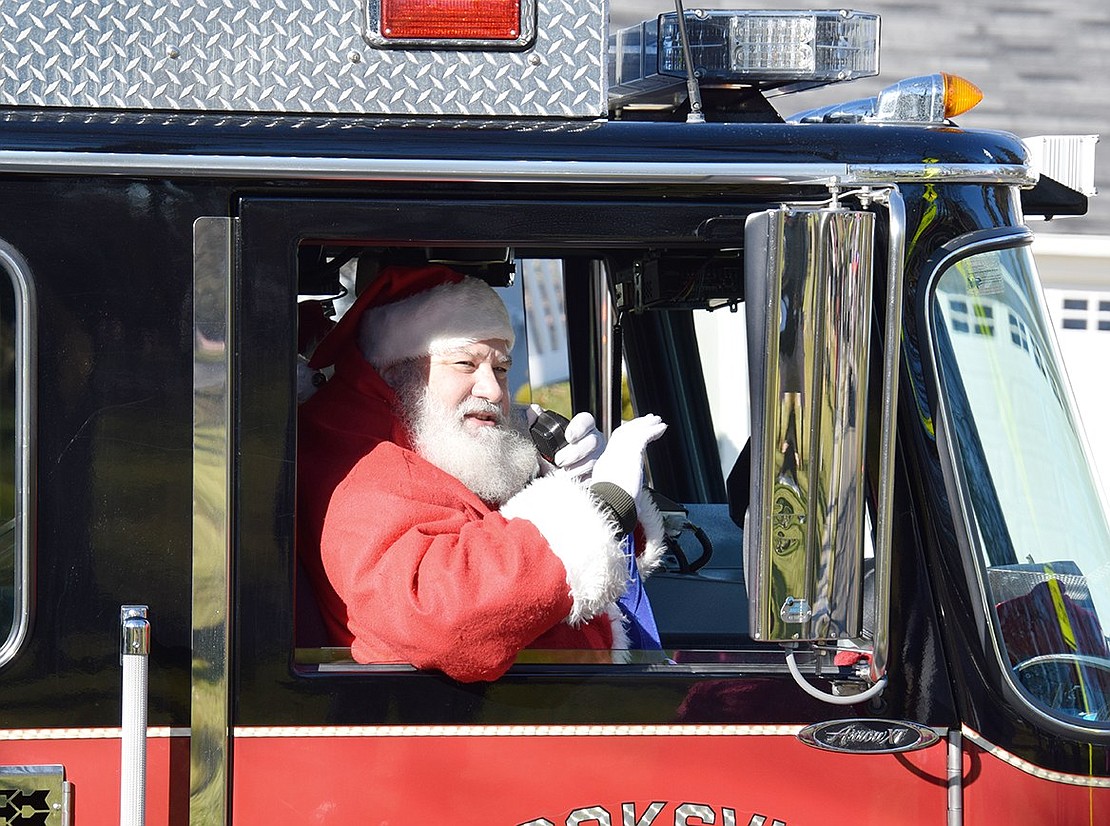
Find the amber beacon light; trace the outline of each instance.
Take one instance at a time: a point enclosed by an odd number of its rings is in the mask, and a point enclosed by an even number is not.
[[[940,73],[944,83],[944,114],[946,118],[952,118],[964,113],[975,107],[983,98],[983,93],[975,84],[959,76],[946,73]]]
[[[967,112],[983,100],[983,93],[975,84],[961,77],[946,73],[935,73],[901,80],[882,89],[877,96],[834,104],[801,112],[786,119],[792,122],[843,122],[943,124],[951,123],[951,119]]]

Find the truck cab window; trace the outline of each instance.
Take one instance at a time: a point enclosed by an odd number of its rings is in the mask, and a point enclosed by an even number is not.
[[[737,286],[728,300],[709,301],[703,296],[668,298],[646,313],[622,314],[619,322],[626,337],[606,321],[568,309],[568,292],[581,296],[582,280],[593,279],[607,306],[597,310],[601,318],[617,319],[612,297],[627,269],[627,256],[598,256],[589,265],[556,257],[548,249],[546,257],[517,257],[512,280],[481,271],[506,308],[515,341],[506,385],[518,417],[530,403],[570,418],[583,411],[592,412],[599,429],[659,411],[669,431],[645,451],[644,478],[659,512],[661,524],[651,563],[643,566],[642,604],[653,619],[663,651],[632,647],[613,658],[571,645],[532,645],[520,653],[516,667],[627,663],[701,661],[708,655],[721,662],[742,659],[736,652],[753,646],[747,627],[742,520],[747,500],[730,508],[724,480],[741,466],[749,432],[744,316]],[[305,403],[343,367],[319,356],[357,295],[397,260],[409,261],[410,253],[336,247],[300,254],[300,352],[298,398]],[[327,670],[350,670],[352,657],[372,667],[406,668],[406,656],[366,660],[343,629],[336,634],[335,617],[320,622],[320,593],[330,594],[332,575],[301,554],[298,550],[297,613],[298,662]],[[317,439],[305,437],[303,412],[316,404],[303,404],[297,469],[302,483],[313,472]],[[655,349],[662,340],[673,355],[662,363]],[[620,358],[621,370],[614,373],[611,360]],[[726,658],[704,652],[733,652]],[[746,484],[746,468],[736,474]]]
[[[1039,292],[1032,255],[1026,247],[978,252],[948,265],[938,279],[932,305],[936,356],[962,498],[985,575],[983,585],[1000,646],[1013,679],[1031,701],[1057,715],[1110,725],[1110,575],[1110,536],[1106,510],[1091,479],[1084,438],[1054,352],[1055,344]]]

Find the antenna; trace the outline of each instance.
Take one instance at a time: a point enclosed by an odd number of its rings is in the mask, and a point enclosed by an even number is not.
[[[687,116],[687,123],[704,123],[705,119],[702,109],[700,90],[695,74],[692,57],[692,53],[687,36],[684,10],[682,0],[675,0],[675,6],[686,72],[686,80],[690,102],[690,112]]]

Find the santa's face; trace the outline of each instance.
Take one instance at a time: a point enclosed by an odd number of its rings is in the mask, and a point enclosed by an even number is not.
[[[499,409],[501,418],[509,414],[508,372],[511,362],[506,341],[497,339],[488,339],[431,355],[427,384],[429,395],[445,409],[467,411],[463,418],[463,426],[471,432],[495,426],[500,420],[494,408]]]
[[[507,387],[508,356],[503,342],[487,341],[431,357],[427,363],[427,372],[405,371],[387,373],[397,393],[402,415],[417,452],[431,463],[454,476],[486,502],[495,505],[502,504],[526,486],[539,469],[536,451],[521,422],[514,421],[509,414],[510,404]]]

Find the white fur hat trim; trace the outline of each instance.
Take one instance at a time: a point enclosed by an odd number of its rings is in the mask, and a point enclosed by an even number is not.
[[[360,320],[358,339],[360,350],[369,363],[379,370],[400,362],[488,339],[504,340],[512,348],[514,337],[508,313],[502,300],[487,283],[478,278],[466,277],[459,282],[442,284],[392,303],[369,308]]]

